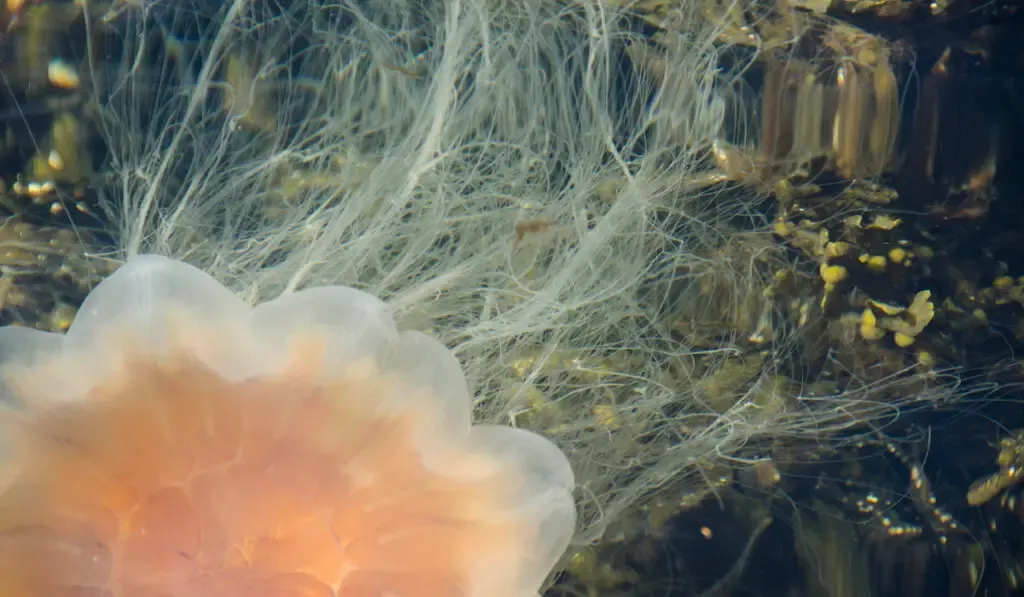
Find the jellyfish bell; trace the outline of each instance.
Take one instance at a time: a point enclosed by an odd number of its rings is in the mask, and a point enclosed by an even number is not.
[[[330,596],[535,595],[567,545],[574,528],[573,476],[565,456],[549,441],[525,430],[471,424],[472,399],[458,361],[444,345],[421,333],[397,330],[384,302],[347,286],[301,290],[252,308],[203,272],[181,262],[156,256],[134,257],[91,292],[66,335],[13,328],[0,329],[0,354],[3,407],[0,425],[4,464],[0,481],[0,593],[10,595],[144,597],[148,596],[225,597],[261,595]]]

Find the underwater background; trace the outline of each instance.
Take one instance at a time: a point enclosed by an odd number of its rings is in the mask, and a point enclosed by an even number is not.
[[[713,104],[724,124],[713,139],[678,130],[701,169],[684,183],[727,232],[696,252],[707,262],[742,264],[724,275],[693,263],[657,268],[635,296],[640,309],[657,311],[658,335],[684,338],[698,358],[665,365],[666,375],[686,378],[711,418],[735,408],[738,396],[766,412],[788,413],[819,397],[837,414],[796,435],[765,433],[740,443],[721,459],[694,458],[684,481],[650,482],[599,534],[572,547],[548,594],[588,596],[731,595],[835,597],[1024,595],[1024,406],[1024,364],[1017,355],[1024,346],[1024,214],[1021,140],[1024,136],[1024,7],[1008,0],[607,0],[617,26],[635,35],[614,47],[614,90],[624,98],[650,83],[644,100],[654,102],[677,44],[698,21],[711,28],[717,66]],[[7,0],[0,22],[3,143],[0,149],[0,324],[65,330],[86,292],[111,271],[121,249],[105,201],[123,190],[128,165],[111,146],[111,127],[102,103],[123,90],[99,77],[105,63],[123,65],[129,55],[134,86],[185,87],[196,77],[226,6],[217,2]],[[232,115],[236,126],[260,132],[274,131],[285,110],[253,66],[260,49],[242,45],[222,51],[205,104]],[[496,387],[530,378],[540,394],[558,394],[628,374],[634,365],[610,351],[587,355],[547,353],[543,367],[522,355],[482,386]],[[662,444],[680,443],[708,423],[696,417],[670,432],[631,421],[620,397],[589,405],[585,437],[609,437],[623,461]],[[289,198],[321,185],[357,184],[358,168],[343,182],[296,174],[276,173],[281,204],[266,208],[269,223],[290,210]],[[538,397],[519,413],[522,425],[559,435],[577,419]],[[160,135],[160,93],[132,92],[151,99],[124,130]],[[517,245],[553,227],[551,220],[526,215],[512,222],[507,235]],[[596,3],[524,2],[524,10],[594,11]],[[644,133],[632,139],[626,159],[644,158],[655,140]],[[292,10],[284,0],[252,11],[269,22]],[[623,99],[616,117],[625,137],[635,105]],[[418,78],[416,63],[387,65],[391,71]],[[871,402],[870,416],[851,406],[859,400]],[[434,39],[401,42],[427,49]],[[293,52],[302,56],[304,41],[296,35]],[[658,405],[669,419],[675,405]],[[128,43],[141,27],[148,35]]]

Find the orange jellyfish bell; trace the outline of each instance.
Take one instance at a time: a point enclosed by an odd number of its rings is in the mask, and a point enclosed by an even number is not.
[[[24,597],[515,597],[534,596],[567,544],[575,523],[572,474],[564,455],[550,442],[524,430],[471,424],[471,397],[458,361],[442,344],[420,333],[397,331],[384,303],[362,292],[340,286],[298,291],[252,308],[199,269],[162,257],[133,258],[89,295],[66,336],[12,327],[0,331],[0,595]]]

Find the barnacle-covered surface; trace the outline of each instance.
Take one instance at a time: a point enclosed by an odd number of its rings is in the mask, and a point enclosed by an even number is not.
[[[687,184],[693,193],[749,195],[752,212],[706,255],[708,264],[737,263],[733,268],[691,265],[651,283],[651,294],[706,306],[700,313],[663,306],[670,333],[686,338],[701,356],[665,360],[665,385],[693,384],[708,413],[674,429],[627,424],[615,392],[593,407],[591,423],[607,430],[617,456],[640,452],[646,443],[699,433],[717,415],[745,403],[780,413],[843,395],[834,418],[805,433],[806,444],[756,441],[730,462],[697,463],[699,483],[664,490],[608,533],[603,543],[573,553],[565,580],[553,591],[590,595],[707,594],[843,596],[1015,594],[1024,580],[1024,495],[1019,484],[1024,457],[1019,389],[1024,367],[1015,357],[1024,347],[1024,269],[1018,229],[1024,222],[1020,163],[1024,90],[1015,74],[1024,68],[1023,13],[1014,2],[985,0],[609,0],[632,8],[650,43],[625,50],[634,70],[657,78],[665,73],[661,49],[679,34],[676,8],[680,2],[699,2],[704,17],[721,26],[724,107],[731,116],[719,139],[707,140],[707,173]],[[96,112],[83,88],[85,24],[80,2],[40,0],[8,3],[3,13],[4,143],[0,150],[0,322],[61,329],[86,289],[107,272],[92,193],[109,168],[97,133]],[[526,397],[516,423],[541,430],[574,425],[564,401],[545,395],[545,377],[583,389],[643,367],[628,350],[599,359],[537,352],[514,355],[504,385]],[[358,184],[370,165],[351,155],[338,159],[338,177],[310,176],[298,165],[280,171],[280,204],[266,205],[270,220],[304,189]],[[262,88],[245,55],[224,64],[223,80],[254,92],[237,122],[257,130],[275,126],[273,90]],[[928,403],[932,387],[960,383],[965,402],[953,413]],[[129,2],[90,5],[96,24],[112,28],[133,9]],[[189,41],[167,31],[155,44],[182,70]],[[549,231],[551,221],[524,217],[509,232],[528,249],[531,236]],[[909,396],[921,396],[921,409],[907,413],[889,405]],[[855,423],[868,407],[880,426],[860,429]],[[594,200],[600,204],[619,181],[609,181]],[[242,105],[237,98],[223,107],[234,115]],[[414,64],[393,67],[416,77]],[[946,372],[953,368],[968,372],[955,379]]]

